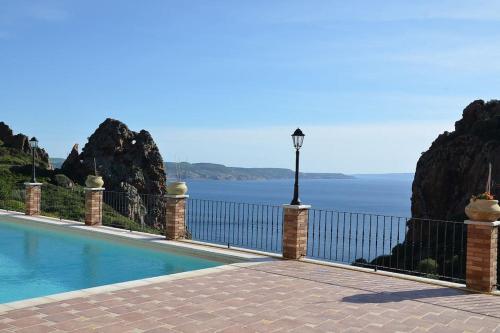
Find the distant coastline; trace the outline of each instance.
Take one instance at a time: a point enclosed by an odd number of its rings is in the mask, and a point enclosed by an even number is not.
[[[291,179],[294,177],[294,170],[283,168],[258,168],[230,167],[220,164],[210,163],[166,162],[167,178],[172,179],[177,178],[177,170],[178,168],[182,179],[207,180],[268,180]],[[316,179],[320,180],[329,179],[353,179],[366,177],[385,178],[404,178],[413,177],[413,173],[397,173],[375,174],[354,174],[350,175],[341,173],[300,173],[301,179]],[[54,168],[60,168],[65,158],[49,158]]]
[[[178,163],[170,162],[166,162],[167,178],[176,178],[177,169],[179,171],[181,178],[188,179],[228,180],[265,180],[290,179],[294,177],[294,170],[283,168],[255,168],[229,167],[221,164],[205,163],[192,163],[182,162]],[[305,179],[353,179],[353,176],[340,173],[301,173],[301,177]]]
[[[167,172],[167,178],[172,179],[177,177],[178,170],[182,179],[213,180],[260,180],[283,179],[290,179],[294,177],[294,170],[283,168],[255,168],[229,167],[221,164],[207,163],[194,163],[182,162],[178,163],[172,162],[166,162],[165,165]],[[340,173],[301,173],[301,177],[305,179],[352,179],[356,177]],[[65,159],[63,158],[50,158],[51,163],[54,168],[60,168]]]

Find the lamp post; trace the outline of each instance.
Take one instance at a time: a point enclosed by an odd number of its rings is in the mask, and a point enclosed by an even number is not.
[[[292,135],[293,143],[294,147],[296,150],[296,158],[295,177],[294,190],[294,194],[293,198],[291,202],[291,205],[300,205],[299,192],[299,187],[298,183],[299,179],[299,151],[303,143],[304,137],[305,136],[302,131],[298,127]]]
[[[33,137],[29,140],[29,144],[31,148],[32,152],[32,176],[31,183],[36,183],[35,166],[35,151],[37,147],[38,149],[38,140],[35,138],[37,137]]]

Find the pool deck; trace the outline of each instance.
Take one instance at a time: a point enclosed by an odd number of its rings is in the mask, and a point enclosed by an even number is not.
[[[500,296],[472,293],[457,289],[335,267],[331,267],[298,261],[273,260],[251,265],[235,264],[179,277],[160,282],[151,281],[132,288],[101,292],[0,313],[0,332],[211,332],[439,332],[500,332]]]

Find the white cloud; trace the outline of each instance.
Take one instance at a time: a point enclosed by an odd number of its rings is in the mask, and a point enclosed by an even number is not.
[[[35,5],[37,6],[32,6],[27,9],[27,16],[40,20],[44,21],[53,22],[65,21],[69,16],[68,12],[60,8],[53,8],[40,5]]]
[[[444,131],[453,129],[453,122],[426,122],[340,125],[336,126],[303,126],[302,128],[306,136],[302,153],[302,171],[321,172],[368,173],[399,172],[412,172],[421,153],[428,149],[433,140]],[[151,132],[165,159],[170,161],[176,157],[180,160],[187,160],[191,162],[208,162],[219,163],[231,166],[262,167],[293,167],[294,155],[290,136],[294,128],[290,127],[270,127],[266,128],[214,129],[190,128],[186,129],[174,128],[154,128]]]
[[[470,1],[464,0],[445,0],[435,1],[431,0],[417,1],[384,0],[375,1],[367,0],[361,1],[348,1],[350,2],[339,1],[335,2],[331,1],[316,2],[312,7],[309,2],[295,1],[296,2],[287,1],[285,5],[280,6],[280,10],[258,12],[260,18],[273,23],[325,23],[335,21],[353,20],[378,22],[408,20],[444,19],[449,20],[477,20],[482,21],[489,20],[500,21],[500,2],[493,0]],[[262,4],[268,5],[267,1]]]
[[[31,2],[13,2],[0,3],[0,40],[4,34],[11,38],[15,32],[27,21],[49,22],[59,22],[66,21],[69,17],[69,11],[59,3],[43,1]]]
[[[500,55],[500,48],[496,42],[492,41],[488,43],[475,44],[456,47],[444,47],[440,49],[435,49],[431,51],[417,51],[386,56],[394,60],[414,64],[427,65],[455,70],[473,72],[482,72],[500,71],[500,65],[498,62]]]

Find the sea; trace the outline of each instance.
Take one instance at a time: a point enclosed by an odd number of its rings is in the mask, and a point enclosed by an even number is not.
[[[411,217],[411,190],[413,178],[413,174],[379,174],[365,175],[354,175],[354,179],[301,179],[299,185],[300,190],[299,194],[301,202],[311,206],[316,209],[333,210],[347,212],[367,213],[391,216],[406,217]],[[283,180],[253,180],[249,181],[223,180],[187,180],[188,194],[195,199],[218,200],[222,201],[277,205],[289,204],[293,196],[293,178]]]
[[[370,261],[381,255],[390,254],[395,245],[403,241],[406,234],[406,218],[410,217],[412,174],[388,174],[384,175],[356,175],[351,179],[301,179],[300,184],[300,197],[303,204],[312,205],[309,212],[307,256],[315,258],[350,263],[360,258]],[[202,180],[191,180],[187,182],[190,199],[197,199],[191,202],[188,224],[193,239],[250,248],[272,252],[280,252],[282,231],[277,208],[268,208],[290,203],[293,196],[293,179],[279,180],[237,181]],[[232,202],[265,205],[242,205],[233,205]],[[231,207],[238,207],[236,211],[231,211]]]

